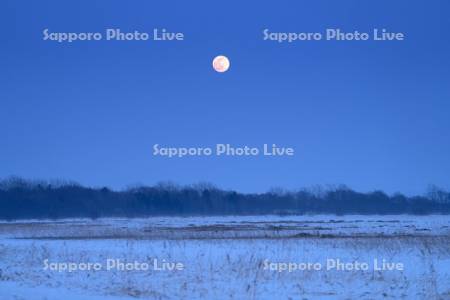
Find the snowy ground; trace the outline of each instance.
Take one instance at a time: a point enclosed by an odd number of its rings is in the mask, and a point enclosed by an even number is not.
[[[262,217],[237,217],[120,219],[0,222],[0,299],[40,299],[83,299],[94,300],[117,299],[395,299],[450,299],[450,217],[446,216],[266,216]],[[107,265],[113,261],[128,262],[131,270],[123,270],[120,265]],[[175,264],[183,265],[180,270],[166,270]],[[71,272],[61,269],[68,265],[78,269]],[[82,270],[89,263],[98,269]],[[139,266],[148,266],[146,270],[139,269],[135,263]]]

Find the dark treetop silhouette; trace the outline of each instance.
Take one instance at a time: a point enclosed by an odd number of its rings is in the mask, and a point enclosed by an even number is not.
[[[87,217],[91,218],[106,217],[137,217],[169,215],[177,216],[184,215],[250,215],[273,214],[428,214],[438,213],[445,214],[450,213],[450,194],[432,185],[425,196],[407,197],[401,194],[389,196],[381,191],[366,193],[356,192],[344,186],[317,187],[290,192],[279,189],[260,194],[244,194],[233,191],[221,190],[209,184],[200,184],[193,186],[180,187],[173,184],[161,184],[150,187],[140,186],[117,192],[107,188],[95,188],[85,187],[69,182],[57,182],[29,181],[18,178],[10,178],[0,182],[0,219],[49,218],[62,218]]]

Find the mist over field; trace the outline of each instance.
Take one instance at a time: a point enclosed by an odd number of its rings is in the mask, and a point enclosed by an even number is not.
[[[0,299],[53,300],[62,299],[115,300],[148,299],[446,299],[450,296],[450,193],[433,185],[421,196],[388,195],[380,191],[360,193],[343,186],[318,186],[293,192],[275,188],[262,194],[246,194],[222,190],[210,184],[183,186],[165,183],[150,187],[139,186],[117,191],[106,188],[92,188],[65,181],[28,181],[17,177],[0,181]]]

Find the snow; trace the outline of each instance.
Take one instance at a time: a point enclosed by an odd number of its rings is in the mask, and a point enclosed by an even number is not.
[[[250,217],[167,218],[42,221],[32,220],[0,223],[0,299],[37,299],[86,299],[90,300],[117,299],[280,299],[392,298],[419,299],[450,298],[450,218],[446,216],[254,216]],[[184,270],[132,270],[106,269],[107,259],[117,259],[124,262],[148,263],[152,267],[154,261],[183,264]],[[44,269],[44,260],[51,263],[71,263],[76,264],[97,263],[103,267],[97,270],[67,272]],[[322,270],[296,270],[292,272],[266,269],[266,264],[309,263],[321,263]],[[326,269],[327,260],[339,260],[346,263],[362,262],[370,265],[367,271]],[[373,261],[403,264],[403,270],[374,270]]]

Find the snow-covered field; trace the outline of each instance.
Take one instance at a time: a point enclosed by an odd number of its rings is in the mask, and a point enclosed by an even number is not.
[[[116,299],[362,299],[450,299],[450,216],[248,216],[234,217],[214,217],[119,219],[0,222],[0,299],[66,299],[89,299],[93,300]]]

